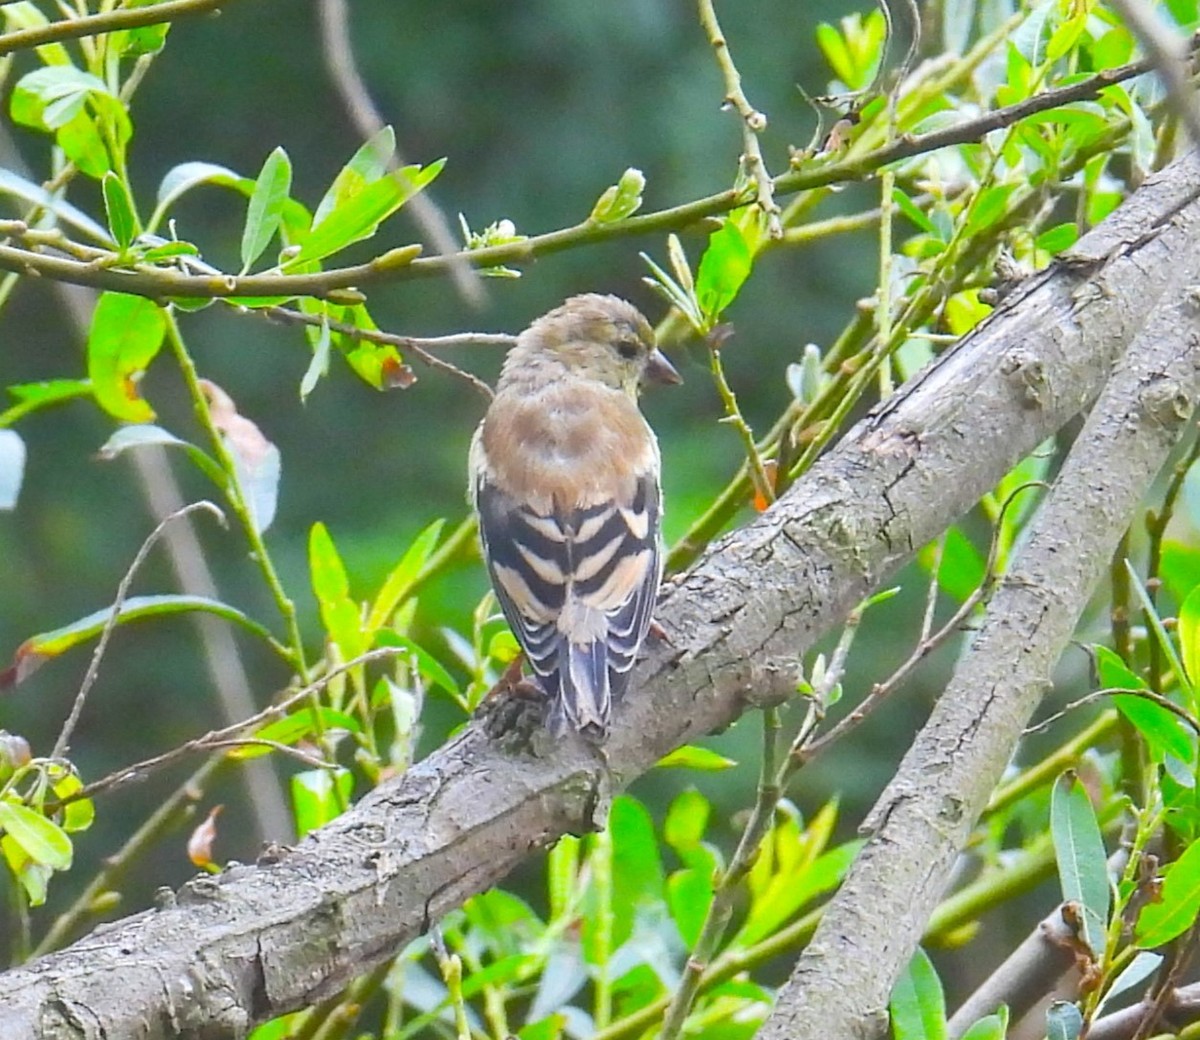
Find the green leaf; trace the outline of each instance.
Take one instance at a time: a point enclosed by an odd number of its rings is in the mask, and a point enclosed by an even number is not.
[[[319,226],[315,226],[299,243],[300,250],[282,265],[287,269],[309,262],[321,260],[355,242],[373,236],[379,224],[435,178],[445,164],[444,159],[423,167],[412,165],[394,171],[369,184],[336,205],[327,213]]]
[[[663,830],[663,838],[669,846],[678,852],[690,849],[702,840],[707,827],[711,810],[711,806],[707,798],[693,787],[680,792],[672,802],[668,810]]]
[[[381,178],[385,173],[395,153],[395,136],[392,126],[384,126],[362,145],[338,174],[321,200],[312,218],[312,227],[318,227],[336,207],[354,196],[369,184]]]
[[[723,311],[733,302],[752,268],[753,256],[741,231],[732,219],[726,219],[721,228],[710,235],[708,245],[700,261],[696,277],[696,296],[703,316],[710,325],[718,320]]]
[[[15,508],[23,480],[26,452],[24,441],[17,432],[9,429],[0,429],[0,510],[11,510]]]
[[[1183,665],[1188,679],[1193,687],[1200,681],[1200,587],[1196,587],[1186,598],[1180,608],[1178,620],[1178,629]]]
[[[726,757],[710,749],[694,745],[684,745],[670,752],[655,764],[660,768],[685,768],[708,772],[718,772],[734,767],[738,764],[735,760]]]
[[[308,740],[331,729],[343,730],[352,733],[359,733],[362,729],[361,724],[352,716],[332,708],[322,707],[315,712],[311,707],[305,707],[283,718],[270,723],[250,735],[256,739],[291,746],[302,740]],[[228,758],[242,760],[258,757],[272,753],[272,749],[261,745],[249,744],[231,748],[227,753]]]
[[[246,272],[265,250],[280,228],[283,218],[283,208],[291,189],[292,169],[289,157],[281,147],[277,147],[268,155],[256,180],[247,205],[247,213],[241,241],[242,272]]]
[[[161,309],[148,298],[106,291],[100,297],[93,313],[87,346],[88,373],[96,400],[111,415],[127,422],[144,423],[154,419],[154,411],[140,395],[138,384],[146,369],[161,348],[166,329],[166,321]]]
[[[435,549],[445,523],[444,519],[438,519],[427,526],[412,542],[400,560],[388,575],[371,605],[366,625],[367,631],[373,633],[386,624],[399,606],[410,593],[417,577]]]
[[[1073,222],[1065,222],[1048,229],[1039,235],[1036,241],[1037,248],[1055,255],[1073,246],[1078,239],[1079,233],[1078,225]]]
[[[608,186],[597,201],[590,215],[590,220],[597,223],[613,223],[624,219],[636,212],[642,204],[645,185],[645,178],[641,170],[634,168],[627,168],[616,185]]]
[[[841,34],[831,23],[820,22],[816,27],[815,35],[818,46],[835,75],[846,85],[851,86],[856,79],[856,72],[849,51]]]
[[[1002,1005],[1000,1013],[989,1015],[977,1021],[962,1034],[961,1040],[1005,1040],[1007,1035],[1008,1015],[1006,1007]]]
[[[635,914],[639,906],[647,902],[661,904],[665,898],[665,878],[653,825],[649,813],[641,803],[629,795],[619,795],[614,799],[609,818],[613,849],[613,943],[619,947],[632,934]]]
[[[299,388],[300,399],[303,404],[315,388],[318,382],[328,371],[332,342],[328,321],[323,321],[318,330],[318,336],[314,345],[312,358],[302,378]]]
[[[199,447],[178,437],[161,427],[153,424],[134,424],[118,428],[98,450],[97,456],[104,461],[110,461],[128,449],[151,445],[182,448],[197,466],[219,488],[224,489],[228,484],[225,472],[217,462]]]
[[[80,832],[89,828],[95,820],[95,805],[89,798],[78,798],[67,803],[63,810],[62,823],[63,830],[68,833]],[[59,778],[53,781],[52,786],[55,797],[60,800],[71,798],[83,789],[83,783],[77,774],[71,771],[65,771]]]
[[[0,413],[0,427],[10,426],[26,415],[43,408],[82,396],[90,396],[92,392],[91,384],[86,380],[72,380],[62,379],[43,382],[9,385],[8,392],[20,402]]]
[[[140,232],[140,228],[133,202],[126,185],[118,175],[110,170],[103,175],[102,188],[109,229],[121,252],[129,248]]]
[[[52,868],[34,862],[19,843],[0,829],[0,849],[12,875],[18,879],[26,894],[30,906],[34,907],[43,905],[46,899],[48,884],[53,872]]]
[[[1160,946],[1181,935],[1194,925],[1200,912],[1200,842],[1194,842],[1166,870],[1160,893],[1161,899],[1144,907],[1138,919],[1135,934],[1136,944],[1144,949]]]
[[[571,905],[578,874],[581,840],[573,835],[566,835],[557,842],[547,856],[547,885],[551,920],[559,920],[566,912]]]
[[[247,196],[254,192],[255,182],[243,177],[226,167],[207,162],[194,161],[176,165],[164,175],[158,187],[155,210],[147,226],[148,231],[155,231],[172,205],[193,188],[206,184],[211,184],[234,189]]]
[[[901,211],[918,229],[923,230],[939,240],[943,238],[942,234],[930,218],[915,204],[907,193],[901,187],[894,187],[892,197],[894,202]]]
[[[941,564],[937,575],[939,588],[960,602],[964,601],[976,591],[986,574],[986,558],[957,525],[947,529],[941,554]],[[918,552],[918,562],[927,573],[931,573],[938,556],[936,543],[930,543]]]
[[[70,870],[73,851],[71,840],[63,829],[51,820],[25,805],[12,801],[0,799],[0,829],[8,834],[34,863],[61,871]]]
[[[1077,903],[1080,907],[1084,938],[1096,958],[1100,959],[1104,953],[1111,896],[1104,845],[1094,809],[1086,790],[1073,771],[1066,771],[1055,781],[1051,798],[1051,829],[1064,901]]]
[[[1153,602],[1129,560],[1125,560],[1125,566],[1130,576],[1131,584],[1145,612],[1160,647],[1170,663],[1181,688],[1186,695],[1188,705],[1194,712],[1196,702],[1195,693],[1190,684],[1187,672],[1180,659],[1173,642],[1169,636]]]
[[[10,170],[0,169],[0,194],[10,195],[30,204],[46,210],[96,241],[107,244],[111,241],[107,231],[86,214],[65,200],[50,192],[40,185],[26,180]]]
[[[460,687],[446,668],[431,654],[408,637],[392,630],[383,629],[376,634],[375,645],[379,647],[397,647],[407,651],[410,660],[425,681],[441,689],[456,699],[461,698],[462,694]]]
[[[1168,709],[1150,699],[1131,694],[1115,694],[1112,699],[1114,704],[1125,718],[1139,731],[1156,761],[1162,761],[1163,755],[1169,753],[1184,763],[1191,764],[1195,758],[1195,738],[1184,722]],[[1093,647],[1100,684],[1106,688],[1147,689],[1145,682],[1127,668],[1122,659],[1110,648],[1098,645]]]
[[[898,980],[893,990],[889,1006],[894,1040],[944,1040],[946,1033],[945,1007],[943,989],[935,968],[924,950],[918,947],[905,971]]]
[[[311,528],[309,542],[309,559],[312,587],[318,601],[322,621],[329,640],[339,648],[343,660],[348,661],[360,656],[366,648],[367,642],[362,627],[358,606],[350,599],[348,578],[341,558],[326,527],[318,521]]]
[[[1053,1002],[1046,1013],[1046,1040],[1077,1040],[1081,1033],[1083,1025],[1083,1018],[1075,1004],[1061,1000]]]
[[[685,944],[689,949],[694,947],[698,939],[713,898],[713,877],[711,872],[690,868],[672,873],[667,882],[667,897],[671,915]]]
[[[98,636],[107,624],[112,612],[112,607],[107,607],[65,626],[30,637],[18,649],[9,668],[0,672],[0,688],[21,682],[46,661]],[[265,628],[240,611],[220,601],[198,596],[169,594],[129,597],[122,603],[117,624],[125,624],[153,617],[163,617],[181,613],[201,612],[211,614],[233,622],[269,643],[272,637]]]
[[[1200,585],[1200,547],[1173,539],[1167,539],[1163,542],[1160,575],[1167,590],[1177,604],[1181,604],[1190,592]]]
[[[298,838],[302,838],[313,830],[336,818],[349,806],[353,788],[353,775],[341,766],[333,769],[320,769],[306,770],[293,775],[290,782]]]

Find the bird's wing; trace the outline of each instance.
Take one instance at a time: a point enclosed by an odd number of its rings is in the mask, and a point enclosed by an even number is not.
[[[569,558],[566,529],[554,516],[540,516],[485,479],[477,483],[475,497],[485,558],[501,609],[537,675],[544,677],[552,676],[559,667],[559,633],[557,622],[565,603]]]
[[[603,636],[607,652],[607,665],[613,675],[613,695],[619,698],[650,623],[662,568],[660,533],[661,494],[654,474],[646,472],[638,478],[629,504],[611,502],[576,511],[569,520],[570,564],[574,582],[571,595],[582,604],[602,613],[608,622]]]

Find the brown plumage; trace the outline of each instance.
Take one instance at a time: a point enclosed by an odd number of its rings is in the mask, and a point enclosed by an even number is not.
[[[506,358],[495,397],[473,440],[470,459],[472,500],[478,512],[485,558],[500,605],[544,690],[552,699],[549,725],[554,733],[570,727],[598,740],[607,734],[613,701],[623,694],[638,650],[646,634],[661,575],[659,455],[655,437],[636,406],[641,381],[679,382],[678,375],[655,345],[652,328],[635,307],[615,297],[590,294],[573,297],[529,326]]]

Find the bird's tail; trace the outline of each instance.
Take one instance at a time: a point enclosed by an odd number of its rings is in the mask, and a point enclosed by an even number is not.
[[[602,740],[607,736],[611,714],[611,692],[609,680],[606,643],[602,640],[580,643],[566,639],[559,661],[557,694],[550,716],[550,729],[556,736],[570,727],[591,740]]]

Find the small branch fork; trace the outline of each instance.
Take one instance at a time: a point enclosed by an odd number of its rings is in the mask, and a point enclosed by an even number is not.
[[[767,116],[751,105],[742,88],[741,77],[730,53],[727,41],[718,22],[712,0],[698,0],[699,17],[713,50],[725,84],[725,104],[732,107],[741,119],[744,151],[740,163],[755,187],[756,203],[766,219],[769,238],[778,240],[783,236],[779,205],[774,198],[773,181],[763,157],[759,135],[767,128]]]
[[[208,299],[243,296],[300,295],[324,298],[374,283],[444,275],[459,261],[479,268],[526,264],[539,257],[604,240],[686,228],[703,219],[723,214],[746,202],[744,190],[730,189],[680,205],[603,225],[589,221],[519,241],[445,256],[419,257],[419,247],[399,247],[363,264],[310,274],[211,275],[183,273],[175,269],[143,264],[118,269],[105,264],[114,254],[84,261],[40,252],[43,243],[30,242],[30,249],[0,243],[0,270],[163,300],[178,296]],[[952,145],[967,143],[1034,114],[1093,97],[1110,86],[1153,70],[1153,62],[1145,60],[1103,71],[1078,83],[1058,88],[954,126],[920,135],[905,135],[868,154],[794,169],[773,179],[772,192],[789,194],[861,179],[884,166]],[[18,222],[6,222],[4,233],[24,242]]]

